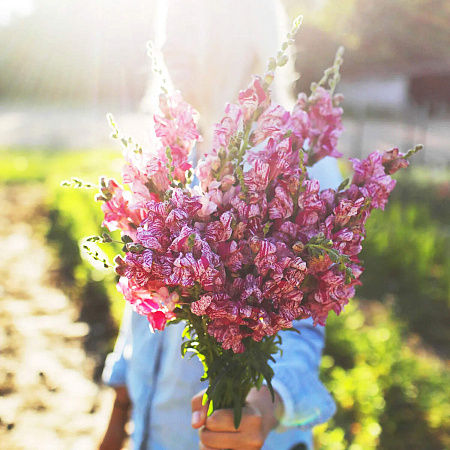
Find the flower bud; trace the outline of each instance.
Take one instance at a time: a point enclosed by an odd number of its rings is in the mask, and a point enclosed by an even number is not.
[[[105,232],[102,233],[103,242],[106,243],[112,243],[113,241],[113,240],[109,234]]]
[[[234,176],[232,175],[226,175],[222,178],[221,183],[221,190],[224,192],[228,191],[233,185],[234,184],[236,180]]]
[[[274,78],[274,74],[273,70],[266,72],[264,76],[263,82],[265,86],[268,86],[273,82]]]
[[[211,161],[211,170],[216,171],[220,169],[221,163],[220,159],[217,157],[213,157]]]
[[[126,246],[127,250],[132,253],[138,253],[138,254],[143,252],[145,248],[140,244],[138,243],[127,243]]]
[[[304,250],[304,244],[300,241],[298,241],[293,245],[292,249],[296,255],[300,253]]]
[[[260,238],[254,235],[247,241],[251,250],[254,254],[258,253],[261,247],[261,242]]]
[[[277,61],[277,63],[279,67],[283,67],[287,63],[289,58],[288,57],[287,55],[282,55]]]
[[[269,71],[274,71],[277,65],[276,59],[274,57],[270,57],[268,67]]]
[[[96,194],[94,198],[96,202],[97,201],[102,201],[106,202],[107,200],[104,196],[100,194]]]

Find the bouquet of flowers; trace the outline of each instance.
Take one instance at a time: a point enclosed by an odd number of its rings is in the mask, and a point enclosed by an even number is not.
[[[196,127],[196,111],[183,100],[179,92],[163,92],[160,97],[160,114],[154,115],[154,136],[150,150],[144,149],[119,132],[113,118],[109,116],[114,138],[121,140],[125,161],[122,186],[112,179],[101,178],[98,200],[103,202],[104,225],[111,231],[120,230],[125,256],[117,256],[115,270],[120,277],[117,287],[136,312],[147,317],[151,330],[163,330],[167,324],[184,321],[186,325],[181,353],[194,352],[204,364],[204,378],[210,382],[204,398],[210,400],[210,409],[233,408],[237,429],[248,392],[266,382],[270,390],[273,370],[269,364],[282,345],[279,331],[292,329],[293,321],[311,317],[315,324],[324,325],[329,311],[340,313],[354,293],[363,269],[358,257],[365,234],[364,225],[373,209],[383,209],[396,183],[390,176],[400,168],[409,166],[408,159],[421,145],[403,155],[396,149],[372,153],[364,160],[352,159],[355,175],[335,189],[321,190],[318,181],[308,176],[308,168],[326,156],[341,158],[336,145],[342,130],[341,96],[334,94],[342,61],[342,50],[338,51],[333,66],[325,71],[323,78],[312,86],[310,95],[301,93],[292,111],[271,103],[271,85],[276,67],[286,64],[286,51],[301,23],[297,20],[276,58],[271,58],[264,77],[255,76],[247,89],[240,92],[237,103],[226,104],[224,118],[215,126],[212,147],[208,155],[193,168],[189,160],[190,151],[201,138]],[[107,233],[87,239],[96,242],[111,242],[112,238]]]

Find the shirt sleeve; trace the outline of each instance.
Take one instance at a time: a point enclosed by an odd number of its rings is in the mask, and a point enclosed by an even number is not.
[[[107,356],[104,369],[102,375],[102,379],[105,384],[112,387],[121,386],[126,384],[126,374],[129,356],[128,353],[131,353],[132,347],[131,319],[132,315],[132,310],[130,306],[126,304],[118,337],[115,344],[114,351]]]
[[[332,417],[336,409],[334,401],[327,390],[319,379],[319,370],[322,350],[324,343],[324,328],[320,326],[313,326],[312,319],[305,319],[295,323],[295,327],[301,334],[290,331],[281,332],[282,342],[282,354],[278,354],[275,358],[276,362],[272,365],[275,373],[272,383],[273,387],[279,394],[284,404],[284,413],[277,431],[283,431],[288,427],[300,427],[306,429],[327,421]]]

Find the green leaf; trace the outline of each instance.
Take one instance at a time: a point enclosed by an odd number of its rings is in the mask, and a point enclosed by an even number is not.
[[[235,389],[234,394],[234,402],[233,400],[234,406],[234,425],[236,430],[238,430],[241,421],[242,415],[242,406],[240,396],[240,391],[239,389]]]
[[[214,411],[214,407],[213,400],[211,400],[209,404],[208,410],[207,412],[207,416],[211,416]]]
[[[346,188],[349,183],[349,178],[348,178],[344,180],[339,186],[337,190],[337,192],[338,192]]]
[[[299,331],[297,328],[293,327],[290,328],[286,328],[282,330],[285,331],[289,331],[294,332],[300,335],[301,335],[300,329]]]
[[[265,378],[267,383],[267,386],[271,395],[272,402],[276,401],[275,400],[274,390],[272,385],[271,382],[271,378]]]
[[[334,249],[329,249],[327,252],[330,258],[333,263],[339,263],[340,259],[340,255],[338,251]]]

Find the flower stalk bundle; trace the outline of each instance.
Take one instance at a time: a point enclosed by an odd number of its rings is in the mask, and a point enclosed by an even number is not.
[[[372,153],[364,160],[352,159],[355,175],[336,189],[321,190],[318,181],[309,177],[307,169],[326,156],[340,158],[337,148],[338,139],[343,130],[341,96],[334,94],[342,61],[342,50],[338,51],[334,64],[319,82],[312,85],[310,95],[300,94],[292,111],[272,103],[270,89],[276,67],[286,64],[286,52],[300,24],[298,19],[276,58],[270,58],[267,72],[261,77],[255,76],[247,89],[240,92],[237,103],[227,103],[222,121],[214,126],[212,147],[208,155],[193,168],[189,160],[189,153],[201,138],[196,127],[196,111],[183,100],[179,92],[160,94],[160,114],[154,115],[154,138],[148,151],[120,133],[111,116],[112,136],[121,141],[126,162],[123,169],[123,187],[111,179],[101,178],[98,200],[103,202],[104,225],[111,231],[120,230],[125,255],[116,257],[116,271],[120,277],[117,287],[136,312],[147,317],[151,330],[163,330],[167,324],[185,321],[181,353],[194,352],[204,364],[204,378],[210,382],[204,398],[210,400],[210,410],[233,407],[237,429],[249,390],[266,382],[273,395],[271,380],[274,374],[270,363],[281,347],[279,331],[292,329],[293,321],[311,317],[315,324],[324,325],[329,311],[340,313],[354,293],[363,269],[358,257],[365,234],[365,223],[373,209],[383,209],[396,182],[390,176],[400,168],[408,166],[408,158],[422,146],[403,154],[396,149]],[[113,239],[106,233],[101,237],[92,237],[92,241],[109,242]],[[195,173],[199,183],[192,188]]]

